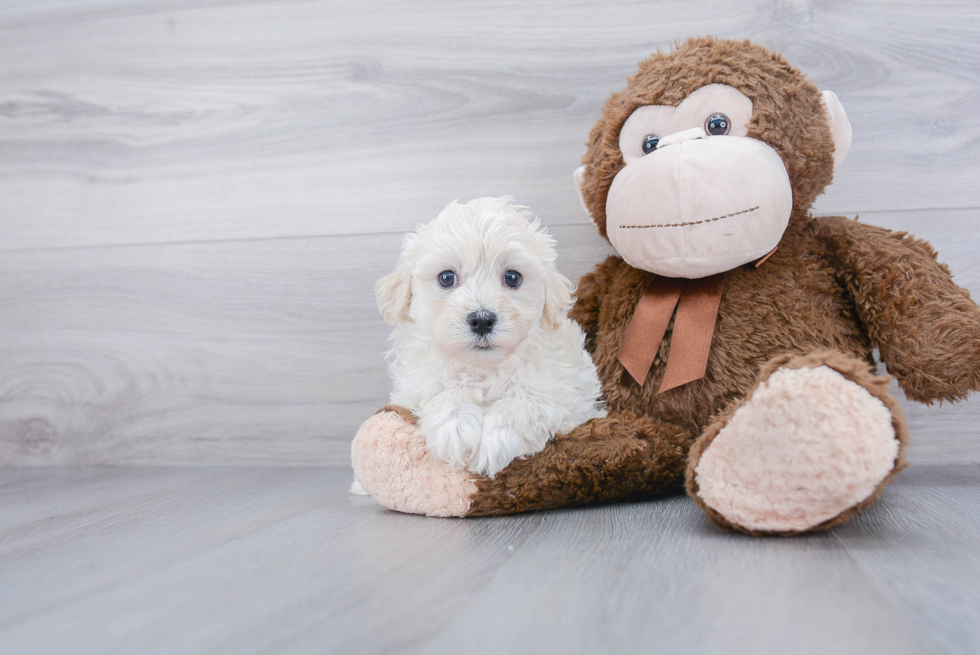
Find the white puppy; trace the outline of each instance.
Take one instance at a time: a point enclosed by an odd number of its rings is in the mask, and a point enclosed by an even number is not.
[[[584,332],[566,316],[574,286],[556,270],[554,241],[530,213],[505,198],[479,198],[466,204],[452,203],[434,220],[405,236],[403,251],[395,271],[376,283],[377,303],[386,322],[394,328],[389,356],[394,386],[390,402],[407,407],[418,417],[430,453],[455,467],[462,467],[491,478],[515,458],[539,453],[554,435],[567,432],[589,419],[605,415],[596,369],[584,346]]]

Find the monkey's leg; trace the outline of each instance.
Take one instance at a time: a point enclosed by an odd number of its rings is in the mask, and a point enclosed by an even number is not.
[[[643,499],[681,491],[688,450],[693,440],[692,435],[679,427],[648,417],[638,417],[631,414],[620,414],[587,422],[566,435],[557,436],[542,452],[528,458],[515,460],[494,479],[478,479],[466,516],[502,515],[536,510]]]
[[[542,453],[514,461],[492,480],[478,477],[466,471],[455,471],[430,456],[425,448],[424,438],[414,426],[414,418],[403,408],[387,407],[363,424],[351,449],[356,478],[380,504],[399,511],[437,516],[486,516],[644,498],[681,491],[687,451],[693,439],[686,431],[655,419],[623,415],[590,421],[548,443]]]
[[[752,534],[791,534],[827,528],[847,520],[854,513],[869,505],[895,473],[904,467],[902,452],[908,435],[900,406],[887,390],[888,378],[875,376],[866,363],[838,352],[825,351],[803,356],[780,356],[764,366],[757,386],[710,425],[690,450],[686,488],[716,524]]]

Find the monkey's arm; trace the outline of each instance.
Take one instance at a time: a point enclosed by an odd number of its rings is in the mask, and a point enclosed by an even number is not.
[[[576,300],[569,313],[569,317],[577,323],[586,334],[586,348],[590,354],[594,354],[594,341],[598,329],[602,300],[611,281],[614,277],[616,269],[623,264],[622,259],[616,256],[609,256],[606,260],[598,265],[590,272],[582,276],[578,284],[576,294]]]
[[[928,243],[909,236],[841,217],[814,218],[820,237],[827,247],[830,259],[852,297],[858,314],[889,372],[895,376],[908,398],[926,403],[936,400],[960,400],[980,387],[980,310],[966,291],[954,283],[949,269],[937,260],[937,255]]]

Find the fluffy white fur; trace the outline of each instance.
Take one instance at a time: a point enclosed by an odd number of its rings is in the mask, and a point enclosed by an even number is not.
[[[554,435],[564,433],[594,417],[605,415],[600,399],[601,387],[594,364],[584,348],[584,333],[567,316],[573,285],[555,269],[555,243],[530,213],[505,198],[480,198],[464,204],[453,202],[434,220],[406,236],[396,271],[377,282],[377,303],[387,323],[394,327],[389,357],[394,386],[390,401],[416,413],[430,453],[452,465],[492,478],[515,458],[540,452]],[[498,317],[491,333],[482,338],[472,331],[467,318],[474,311],[492,311]],[[523,279],[519,288],[509,288],[502,277],[509,270],[519,271]],[[455,271],[458,282],[453,288],[442,288],[438,278],[443,271]]]

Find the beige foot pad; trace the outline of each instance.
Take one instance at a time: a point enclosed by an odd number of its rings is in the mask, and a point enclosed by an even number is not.
[[[812,368],[779,369],[772,374],[734,414],[702,454],[695,471],[700,500],[735,526],[757,532],[792,532],[808,530],[839,515],[870,497],[894,468],[899,449],[891,413],[881,401],[858,384],[825,365]]]
[[[462,517],[469,508],[471,495],[477,490],[469,471],[450,469],[444,462],[432,458],[426,449],[424,437],[418,429],[394,412],[385,411],[371,417],[360,428],[352,444],[352,462],[356,479],[371,496],[382,506],[402,512],[439,517]]]

